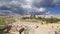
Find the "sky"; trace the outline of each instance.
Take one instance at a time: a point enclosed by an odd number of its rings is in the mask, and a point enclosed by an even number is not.
[[[13,15],[33,15],[31,14],[36,15],[42,15],[51,14],[56,15],[60,15],[60,0],[0,0],[0,14]]]

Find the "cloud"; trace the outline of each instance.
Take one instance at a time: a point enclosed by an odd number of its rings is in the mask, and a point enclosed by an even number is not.
[[[37,0],[38,2],[35,1],[34,4],[34,6],[39,7],[49,7],[60,6],[60,0]]]
[[[51,14],[51,11],[47,11],[49,12],[46,12],[46,14]]]
[[[60,0],[0,0],[0,10],[10,10],[5,12],[10,12],[10,11],[12,12],[10,13],[23,15],[28,14],[32,14],[30,13],[34,14],[38,14],[41,13],[39,14],[45,13],[46,9],[46,7],[49,7],[60,6]],[[49,13],[49,12],[48,11],[48,13]]]
[[[13,4],[18,5],[28,5],[40,7],[46,7],[51,6],[49,7],[54,6],[60,5],[60,0],[0,0],[0,3],[6,3],[7,5],[7,3],[11,4],[15,5]]]
[[[47,9],[45,8],[40,8],[39,11],[41,12],[43,12]]]

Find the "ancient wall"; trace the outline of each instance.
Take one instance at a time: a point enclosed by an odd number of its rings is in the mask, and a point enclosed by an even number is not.
[[[56,33],[60,34],[58,30],[60,29],[60,24],[45,24],[41,25],[43,24],[39,24],[35,23],[37,24],[33,23],[31,23],[25,22],[27,23],[23,22],[19,22],[21,23],[16,24],[18,23],[14,23],[12,28],[11,31],[14,32],[19,32],[20,29],[23,28],[26,30],[23,30],[21,34],[56,34]]]

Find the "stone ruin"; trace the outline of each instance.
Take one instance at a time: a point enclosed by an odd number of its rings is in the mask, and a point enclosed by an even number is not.
[[[60,30],[59,32],[57,28],[47,28],[41,27],[37,25],[34,26],[36,27],[32,27],[24,25],[18,25],[20,26],[16,25],[13,25],[12,29],[9,31],[14,32],[18,32],[18,34],[60,34]]]
[[[45,28],[45,27],[42,27],[38,25],[34,25],[33,27],[29,25],[28,26],[23,24],[18,24],[18,25],[16,24],[16,25],[15,24],[12,24],[12,26],[5,27],[5,28],[0,30],[1,32],[2,30],[6,32],[9,32],[14,34],[60,34],[60,32],[57,26],[57,28],[55,28],[52,26],[52,28]],[[15,32],[18,32],[18,33]],[[7,30],[6,29],[7,29]],[[5,30],[6,30],[6,31]]]

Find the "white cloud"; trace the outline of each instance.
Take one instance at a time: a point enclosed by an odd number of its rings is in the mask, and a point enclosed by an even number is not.
[[[23,5],[22,7],[25,9],[31,9],[32,8],[31,5]]]
[[[51,11],[47,11],[49,12],[46,12],[46,14],[51,14]]]
[[[43,12],[47,9],[45,8],[39,8],[40,13],[41,12]]]
[[[33,1],[34,0],[25,0],[25,1],[28,5],[32,5]]]

